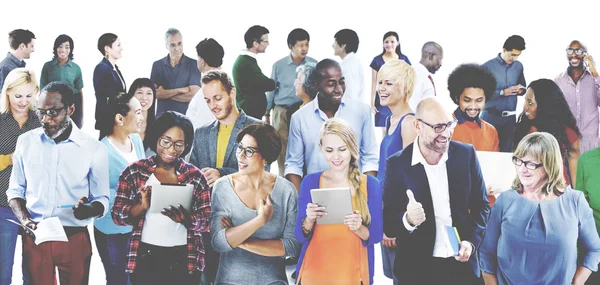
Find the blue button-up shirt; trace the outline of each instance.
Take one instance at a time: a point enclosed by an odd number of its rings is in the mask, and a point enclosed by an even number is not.
[[[11,71],[16,68],[25,67],[26,65],[25,61],[17,59],[12,53],[8,52],[6,58],[2,61],[0,63],[0,90],[2,90],[5,78],[10,72]]]
[[[201,86],[201,74],[197,66],[197,61],[183,54],[179,63],[173,67],[170,62],[169,55],[161,59],[154,62],[152,67],[150,79],[158,86],[161,86],[165,89],[171,89],[187,87],[192,85]],[[180,102],[170,99],[157,99],[157,105],[156,116],[166,111],[176,111],[180,113],[185,114],[188,108],[189,102]]]
[[[51,217],[58,217],[64,226],[81,227],[86,226],[91,222],[92,218],[81,220],[76,219],[71,208],[62,209],[57,207],[68,204],[75,204],[83,197],[102,203],[104,207],[103,217],[109,210],[108,204],[109,190],[108,159],[107,151],[104,145],[96,139],[82,132],[72,123],[72,131],[68,139],[57,144],[54,140],[46,136],[42,128],[33,129],[19,137],[13,157],[13,168],[8,189],[6,194],[9,201],[14,198],[21,198],[27,200],[27,207],[34,222],[38,222]]]
[[[299,65],[293,61],[291,53],[289,55],[279,60],[273,64],[271,77],[275,82],[277,86],[275,90],[267,93],[267,110],[271,110],[276,105],[290,106],[301,101],[301,99],[296,96],[295,81],[297,77],[296,71],[297,67],[306,63],[317,63],[316,59],[306,56]]]
[[[499,114],[492,114],[487,110],[494,109],[499,112],[506,111],[515,111],[517,103],[517,95],[504,96],[499,94],[503,89],[520,84],[526,86],[522,62],[516,61],[509,65],[501,58],[500,53],[499,55],[483,64],[483,67],[487,68],[494,76],[496,81],[496,89],[491,99],[486,102],[481,116],[485,121],[489,122],[493,125],[501,124],[502,118]],[[514,117],[507,117],[506,120],[514,120]]]
[[[328,118],[326,114],[319,109],[318,95],[314,100],[301,108],[292,115],[291,119],[285,167],[285,175],[292,174],[303,176],[303,167],[306,163],[307,174],[328,170],[329,167],[323,156],[319,147],[319,140],[320,130],[323,124]],[[348,97],[344,95],[341,103],[334,117],[342,119],[349,123],[355,133],[359,146],[359,167],[362,172],[377,171],[379,161],[378,146],[375,137],[370,107],[366,104]]]

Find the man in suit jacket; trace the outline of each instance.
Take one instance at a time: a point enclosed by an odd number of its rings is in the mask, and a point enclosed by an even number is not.
[[[456,122],[444,109],[437,97],[427,97],[418,104],[414,126],[419,134],[415,142],[399,152],[388,158],[383,189],[384,213],[384,231],[387,236],[396,238],[398,247],[393,272],[401,284],[478,284],[480,273],[476,251],[482,239],[490,209],[480,167],[474,149],[471,145],[450,141]],[[459,246],[459,253],[455,254],[449,241],[446,226],[455,226],[462,240]]]

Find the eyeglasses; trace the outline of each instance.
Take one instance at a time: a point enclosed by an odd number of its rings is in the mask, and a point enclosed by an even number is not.
[[[457,120],[456,119],[446,124],[442,124],[432,125],[420,119],[416,119],[419,121],[432,128],[436,133],[440,133],[446,130],[447,128],[451,130],[455,128],[457,124]]]
[[[174,143],[174,142],[168,139],[164,138],[160,138],[159,141],[159,145],[162,147],[167,149],[174,145],[175,152],[176,151],[182,151],[184,150],[186,145],[185,144],[184,142],[180,141]]]
[[[587,52],[583,49],[577,49],[567,48],[566,51],[568,55],[572,55],[574,53],[577,55],[581,55],[586,53]]]
[[[254,148],[250,147],[245,147],[240,143],[239,143],[236,150],[236,153],[239,154],[243,152],[244,156],[247,158],[251,158],[254,154],[258,152],[259,151]]]
[[[524,164],[525,164],[525,167],[530,170],[535,170],[544,165],[541,163],[537,164],[533,162],[529,161],[525,161],[520,159],[515,156],[513,156],[512,159],[513,164],[517,165],[515,166],[520,166]]]
[[[42,119],[44,115],[45,115],[51,118],[57,117],[62,110],[67,108],[64,106],[60,108],[47,109],[43,109],[37,108],[35,111],[36,115],[41,119]]]

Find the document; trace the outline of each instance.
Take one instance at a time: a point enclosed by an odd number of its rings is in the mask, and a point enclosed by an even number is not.
[[[32,236],[36,245],[49,241],[54,241],[69,242],[59,217],[52,217],[43,220],[36,225],[36,229],[32,230],[24,226],[20,223],[13,220],[7,219],[8,221],[18,225],[24,228],[26,232]]]
[[[516,176],[516,172],[514,164],[512,162],[513,153],[503,152],[498,152],[476,151],[486,188],[490,186],[495,195],[512,188],[512,183]]]

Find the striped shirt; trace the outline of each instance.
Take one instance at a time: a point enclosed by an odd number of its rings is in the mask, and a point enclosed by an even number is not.
[[[114,205],[111,211],[114,222],[119,225],[133,225],[133,230],[127,258],[127,264],[126,271],[130,273],[134,272],[136,267],[137,254],[141,239],[143,227],[145,219],[145,215],[135,218],[130,216],[130,211],[133,206],[140,203],[141,197],[139,193],[140,187],[144,186],[157,167],[153,156],[147,159],[143,159],[136,162],[127,167],[120,176]],[[179,159],[179,163],[175,166],[178,182],[184,184],[190,184],[194,185],[194,194],[192,202],[192,211],[191,215],[192,225],[187,231],[188,267],[189,272],[197,271],[203,271],[204,267],[204,258],[205,252],[202,240],[201,233],[208,231],[211,210],[209,186],[202,172],[197,168],[181,159]]]

